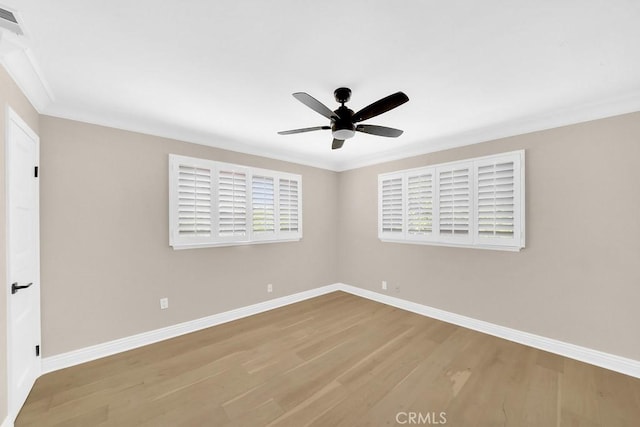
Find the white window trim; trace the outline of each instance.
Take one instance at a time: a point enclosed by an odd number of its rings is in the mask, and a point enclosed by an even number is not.
[[[240,165],[178,155],[169,154],[169,244],[175,250],[198,248],[235,246],[282,242],[292,242],[301,240],[303,227],[302,206],[302,176],[297,174]],[[211,236],[187,238],[178,235],[178,214],[178,197],[177,172],[180,165],[186,165],[211,169],[212,184],[211,199]],[[246,174],[246,204],[247,208],[246,219],[246,236],[219,236],[218,229],[218,174],[220,170],[231,170],[240,171]],[[258,175],[274,178],[274,233],[263,234],[253,231],[253,216],[252,205],[253,201],[252,186],[252,175]],[[298,231],[280,231],[279,203],[279,184],[281,178],[296,181],[298,186],[297,212],[298,218]]]
[[[482,249],[509,251],[519,251],[525,247],[525,150],[509,152],[416,168],[378,174],[378,237],[382,242],[417,244],[439,246]],[[514,160],[516,170],[514,176],[514,239],[506,239],[483,237],[478,236],[478,219],[476,212],[478,203],[477,184],[477,173],[479,165],[492,161]],[[469,217],[469,236],[463,238],[444,236],[439,233],[439,170],[467,164],[470,169],[469,195],[471,203]],[[432,232],[427,235],[412,235],[408,233],[407,211],[408,177],[423,173],[432,173],[433,179],[432,224]],[[402,178],[402,232],[393,233],[383,232],[382,227],[382,182],[394,178]]]

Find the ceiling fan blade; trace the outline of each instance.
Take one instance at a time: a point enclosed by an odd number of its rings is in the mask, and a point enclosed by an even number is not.
[[[376,116],[397,107],[401,105],[409,100],[408,96],[402,92],[397,92],[379,100],[365,107],[353,115],[353,122],[360,122]]]
[[[303,92],[297,92],[292,95],[302,103],[325,117],[329,119],[337,118],[336,114],[326,106],[308,94]]]
[[[333,150],[338,149],[340,149],[343,145],[345,141],[343,140],[333,138],[332,148]]]
[[[324,130],[331,129],[330,126],[315,126],[317,127],[312,127],[283,131],[279,131],[278,134],[283,135],[295,134],[319,130]]]
[[[402,135],[403,131],[398,129],[387,127],[374,125],[360,124],[356,126],[356,131],[357,131],[374,135],[386,137],[397,137]]]

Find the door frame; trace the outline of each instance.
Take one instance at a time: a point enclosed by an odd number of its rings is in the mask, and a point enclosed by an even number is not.
[[[5,161],[5,250],[6,273],[5,282],[7,326],[6,335],[7,339],[6,344],[7,380],[7,415],[10,420],[14,421],[21,407],[17,407],[13,378],[14,377],[11,345],[13,341],[10,282],[10,265],[11,257],[9,245],[11,232],[10,203],[10,173],[9,154],[11,153],[12,123],[19,127],[31,138],[36,142],[36,165],[39,165],[40,147],[40,138],[30,127],[9,105],[5,103],[5,145],[4,149]],[[39,182],[36,188],[36,197],[35,208],[39,218],[36,224],[36,272],[35,283],[40,290],[40,208],[39,197],[40,191]],[[42,360],[39,356],[37,368],[36,378],[42,374]],[[37,310],[41,316],[41,305],[39,301]],[[41,324],[38,330],[41,340]]]

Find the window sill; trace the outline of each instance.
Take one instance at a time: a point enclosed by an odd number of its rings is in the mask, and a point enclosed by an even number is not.
[[[175,250],[182,250],[186,249],[207,248],[224,247],[237,246],[244,246],[266,244],[275,243],[297,242],[303,238],[300,237],[298,238],[277,239],[271,240],[260,240],[248,242],[230,242],[208,243],[197,243],[189,244],[173,245],[169,245]]]
[[[380,238],[380,241],[387,243],[391,243],[412,244],[419,245],[438,246],[451,247],[475,249],[492,250],[512,252],[518,252],[525,248],[522,246],[490,245],[484,244],[469,244],[441,242],[410,240]]]

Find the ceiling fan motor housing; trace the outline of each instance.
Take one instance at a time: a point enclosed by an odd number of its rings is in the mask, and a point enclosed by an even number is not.
[[[337,118],[332,118],[331,123],[332,135],[335,139],[339,139],[343,140],[351,138],[355,135],[356,127],[352,120],[353,111],[343,105],[333,112],[337,115]],[[345,87],[340,89],[346,89]],[[336,93],[340,90],[339,88]]]
[[[334,96],[337,102],[343,104],[349,101],[351,96],[351,89],[344,87],[339,87],[341,88],[337,88],[334,92]]]

